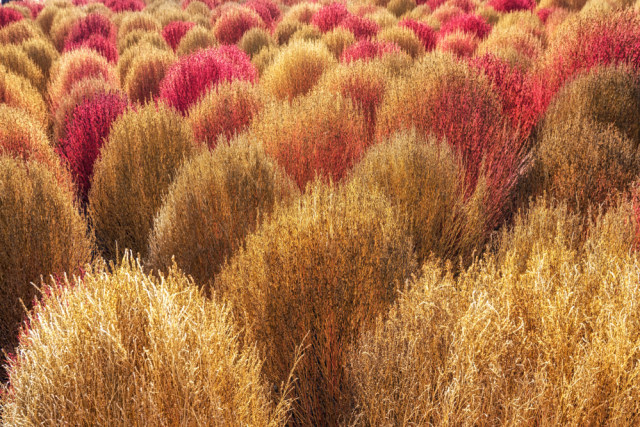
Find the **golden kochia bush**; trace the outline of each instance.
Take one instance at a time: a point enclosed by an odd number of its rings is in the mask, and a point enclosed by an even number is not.
[[[224,260],[232,255],[243,242],[246,235],[254,231],[259,224],[270,215],[277,204],[291,202],[299,193],[295,185],[264,152],[260,146],[244,135],[229,143],[222,141],[214,151],[206,150],[183,166],[174,181],[156,218],[150,241],[149,257],[151,266],[162,269],[168,268],[172,263],[172,257],[184,272],[194,278],[196,283],[207,288],[211,285]]]
[[[337,94],[321,90],[297,99],[290,103],[286,101],[272,102],[256,117],[250,128],[255,137],[264,144],[266,152],[277,160],[284,169],[294,180],[301,190],[317,176],[339,182],[357,161],[362,157],[370,141],[363,113],[356,108],[351,101]]]
[[[350,179],[350,185],[354,185],[362,191],[379,191],[389,198],[398,216],[401,225],[413,239],[414,249],[419,262],[425,261],[431,255],[469,265],[474,249],[480,249],[484,241],[484,221],[482,217],[482,197],[465,198],[463,185],[464,179],[459,160],[448,146],[439,142],[432,137],[426,138],[420,135],[415,130],[397,133],[385,141],[371,148],[362,161],[356,165]]]
[[[260,83],[266,92],[280,99],[291,100],[297,96],[307,94],[314,86],[326,70],[335,65],[337,61],[328,49],[320,42],[312,42],[297,40],[292,42],[277,53],[273,61],[263,74]]]
[[[26,19],[13,22],[0,28],[0,44],[19,44],[27,40],[34,38],[45,38],[40,29],[33,21]]]
[[[203,50],[211,47],[215,47],[218,43],[213,34],[209,29],[204,28],[199,25],[197,25],[189,30],[180,41],[180,42],[176,50],[176,55],[183,56],[193,53],[199,50]],[[193,2],[189,4],[195,4]]]
[[[252,58],[264,48],[275,44],[275,41],[267,30],[258,27],[254,27],[245,33],[238,43],[238,46]]]
[[[73,192],[59,185],[49,166],[35,161],[24,161],[0,153],[0,340],[0,352],[13,353],[18,341],[19,326],[25,315],[23,302],[28,309],[37,295],[37,290],[30,282],[39,282],[40,275],[59,274],[76,272],[91,258],[92,242],[87,233],[87,225],[73,204]]]
[[[3,46],[0,46],[0,62],[10,71],[27,79],[40,93],[44,93],[45,89],[45,78],[42,71],[40,69],[23,50],[20,46],[14,45],[7,45]]]
[[[592,120],[605,126],[612,124],[637,145],[640,145],[640,82],[638,73],[625,66],[598,66],[578,76],[564,87],[556,96],[547,111],[544,121],[544,129],[550,131],[571,121]]]
[[[176,61],[176,56],[171,50],[165,51],[157,49],[151,49],[138,52],[134,49],[131,50],[137,52],[128,66],[126,75],[123,85],[124,89],[131,101],[143,104],[151,101],[155,99],[159,96],[160,84],[170,66]]]
[[[118,28],[117,36],[118,40],[123,39],[131,32],[135,30],[141,30],[151,32],[159,32],[161,29],[159,21],[150,14],[145,12],[133,12],[125,15],[122,19]]]
[[[295,373],[293,420],[297,425],[334,425],[349,416],[351,409],[351,390],[345,376],[346,353],[359,332],[371,325],[377,315],[384,313],[396,297],[398,291],[417,266],[412,252],[410,238],[398,225],[394,211],[386,199],[379,193],[352,186],[338,187],[315,182],[298,202],[286,207],[277,209],[272,218],[261,225],[256,233],[248,236],[245,244],[216,277],[215,288],[228,298],[245,327],[245,339],[257,342],[265,361],[263,372],[272,383],[278,384],[286,378],[294,361],[296,347],[302,343],[306,346],[305,354]]]
[[[637,142],[633,141],[613,125],[605,125],[583,117],[575,116],[562,124],[557,124],[551,129],[543,127],[539,143],[534,156],[535,163],[532,175],[533,185],[539,191],[545,191],[557,198],[566,201],[571,207],[584,209],[588,206],[610,201],[615,192],[627,188],[640,173],[640,155]]]
[[[178,169],[194,150],[194,143],[191,129],[181,116],[164,105],[148,105],[127,111],[113,123],[108,139],[101,149],[100,156],[94,167],[93,181],[89,195],[89,211],[99,247],[107,258],[113,258],[117,256],[116,247],[121,254],[126,247],[145,256],[149,234],[153,225],[153,217],[161,206],[163,198]]]
[[[220,136],[229,139],[245,130],[251,123],[253,119],[263,108],[263,101],[256,86],[249,82],[238,80],[223,82],[217,85],[207,92],[201,100],[189,109],[188,116],[196,141],[204,143],[211,148],[215,147]]]
[[[640,406],[640,367],[635,363],[640,342],[640,324],[637,311],[640,293],[637,283],[640,272],[640,262],[630,243],[636,230],[629,207],[624,205],[596,221],[586,242],[576,236],[584,227],[584,222],[567,213],[567,209],[540,202],[524,217],[519,217],[514,228],[503,240],[500,259],[492,255],[457,278],[428,263],[422,275],[401,298],[385,320],[380,319],[374,331],[362,335],[357,351],[350,355],[351,377],[355,384],[363,425],[467,425],[488,423],[506,425],[637,425]],[[632,233],[610,233],[614,230],[628,230]]]
[[[146,275],[138,264],[127,256],[111,273],[101,270],[89,271],[83,278],[51,287],[29,317],[30,325],[24,332],[17,356],[9,366],[11,387],[3,396],[3,418],[9,425],[27,425],[31,424],[178,425],[190,423],[218,426],[237,425],[275,426],[285,424],[287,402],[283,399],[278,406],[271,405],[268,388],[260,377],[261,362],[254,347],[239,345],[238,333],[228,309],[222,305],[207,301],[190,280],[173,268],[165,279]]]
[[[23,110],[32,116],[45,131],[49,125],[49,117],[46,105],[42,96],[34,86],[24,77],[9,71],[4,65],[0,64],[0,103]]]
[[[44,75],[45,81],[49,79],[49,72],[52,65],[59,57],[59,53],[58,52],[49,40],[43,37],[37,37],[39,38],[34,38],[24,41],[20,46],[30,59],[37,65]]]

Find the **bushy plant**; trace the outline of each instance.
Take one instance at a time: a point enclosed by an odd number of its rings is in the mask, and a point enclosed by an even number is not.
[[[264,27],[265,25],[260,16],[253,10],[246,7],[239,7],[235,8],[231,8],[222,15],[215,23],[213,27],[213,33],[218,41],[223,44],[236,44],[249,29],[256,27]]]
[[[46,105],[41,95],[38,91],[27,79],[8,70],[0,63],[0,104],[3,104],[20,109],[28,113],[41,125],[43,129],[47,129],[50,123]]]
[[[270,216],[276,205],[291,202],[298,194],[298,188],[255,141],[244,135],[228,143],[225,139],[212,151],[207,150],[184,165],[176,177],[155,220],[154,229],[150,238],[149,263],[155,268],[165,270],[174,262],[200,286],[208,290],[226,259],[232,256],[243,243],[246,236],[254,231],[266,219]]]
[[[457,31],[448,34],[440,38],[437,45],[439,51],[442,52],[451,54],[461,59],[471,58],[475,53],[480,42],[480,41],[474,34]]]
[[[11,23],[19,21],[25,18],[21,13],[16,10],[6,7],[0,7],[0,29]]]
[[[392,43],[398,46],[401,50],[410,55],[414,59],[424,54],[425,50],[421,40],[416,36],[413,30],[400,26],[394,26],[396,27],[391,27],[381,30],[377,36],[377,40],[378,40],[384,43]]]
[[[75,45],[80,44],[87,39],[94,35],[99,35],[111,42],[115,42],[116,32],[116,28],[115,27],[108,17],[98,13],[90,14],[74,23],[69,32],[64,42],[65,46],[70,45]]]
[[[48,93],[51,110],[54,114],[62,101],[70,91],[75,83],[90,77],[99,77],[112,84],[116,87],[119,86],[116,72],[113,66],[102,56],[95,51],[85,48],[81,48],[65,53],[53,65],[50,72],[51,78],[48,84]]]
[[[49,36],[52,42],[58,51],[62,52],[67,37],[70,33],[73,27],[86,16],[84,12],[81,9],[73,7],[75,8],[69,8],[55,15],[49,32]]]
[[[27,40],[35,38],[45,38],[37,24],[29,20],[25,19],[8,24],[0,29],[0,44],[19,44]]]
[[[491,31],[491,27],[484,19],[477,15],[471,14],[462,14],[452,18],[442,25],[440,29],[440,35],[445,35],[452,32],[460,31],[466,33],[470,33],[483,40]]]
[[[261,28],[255,27],[244,33],[243,37],[238,41],[238,46],[252,58],[264,48],[269,46],[274,45],[274,41],[269,32]]]
[[[392,309],[386,319],[380,319],[374,331],[362,335],[359,347],[350,358],[362,423],[370,425],[407,424],[472,424],[482,418],[508,424],[558,423],[563,424],[629,424],[637,421],[638,369],[630,363],[637,345],[638,325],[633,309],[639,294],[636,285],[639,265],[637,255],[631,252],[632,218],[625,207],[598,219],[586,243],[580,237],[585,225],[580,218],[567,213],[566,209],[540,201],[527,214],[517,217],[515,227],[501,239],[500,257],[492,256],[456,278],[432,263],[424,268],[423,275]],[[601,232],[619,230],[623,233]]]
[[[334,2],[324,6],[321,9],[314,13],[310,23],[319,28],[323,33],[332,30],[337,26],[350,14],[344,3]]]
[[[98,157],[102,146],[108,137],[112,122],[124,111],[128,103],[122,95],[115,93],[104,93],[84,101],[76,106],[69,116],[65,125],[66,135],[64,139],[60,141],[57,147],[57,151],[61,158],[67,163],[77,187],[78,196],[81,201],[86,202],[92,179],[94,163]]]
[[[160,94],[160,86],[168,70],[176,62],[176,57],[172,52],[155,49],[150,49],[135,56],[128,68],[123,87],[132,102],[136,102],[142,104],[149,102],[158,98]]]
[[[310,24],[303,24],[290,36],[289,43],[299,40],[300,41],[319,41],[322,37],[323,33],[316,27]]]
[[[203,99],[190,108],[188,115],[188,119],[194,134],[196,141],[206,144],[210,148],[215,148],[220,137],[229,139],[245,130],[251,123],[254,118],[262,109],[263,101],[257,88],[250,83],[242,81],[234,81],[219,84],[205,95]]]
[[[29,326],[24,329],[18,354],[9,365],[11,388],[3,397],[3,419],[10,424],[57,424],[70,420],[79,423],[94,423],[98,420],[107,424],[179,424],[187,420],[217,426],[236,424],[276,426],[285,424],[288,401],[283,398],[277,406],[270,403],[268,387],[260,377],[261,360],[253,347],[240,344],[232,315],[223,304],[207,301],[190,280],[174,268],[166,276],[159,279],[145,274],[141,266],[128,255],[108,273],[105,268],[89,271],[84,277],[65,280],[63,284],[46,286],[46,293],[29,317]],[[65,396],[64,404],[57,398],[61,394]]]
[[[29,81],[40,93],[43,93],[45,89],[45,80],[44,75],[40,69],[20,47],[15,45],[8,45],[4,46],[0,46],[0,62],[7,70],[23,77]]]
[[[298,424],[334,425],[349,415],[351,408],[351,390],[345,374],[346,355],[359,332],[373,324],[375,317],[385,312],[416,267],[408,236],[399,228],[392,208],[382,195],[351,186],[338,188],[317,183],[308,188],[306,195],[288,208],[277,209],[272,219],[263,223],[218,275],[214,287],[229,299],[245,328],[245,340],[256,343],[264,356],[263,372],[268,380],[277,384],[286,378],[295,360],[296,346],[306,345],[305,355],[296,369],[297,380],[293,388],[294,403],[292,421]]]
[[[55,48],[50,42],[43,38],[32,38],[21,42],[20,47],[40,70],[44,77],[45,83],[49,78],[49,72],[52,65],[59,57],[59,54]]]
[[[257,71],[246,54],[235,46],[221,46],[200,51],[182,58],[169,68],[160,86],[160,98],[179,111],[184,114],[190,106],[198,101],[213,87],[220,82],[238,79],[253,82],[257,76]]]
[[[60,186],[48,166],[35,161],[18,160],[2,154],[0,158],[0,239],[0,293],[2,304],[0,312],[0,351],[11,354],[18,343],[19,327],[25,315],[25,307],[29,310],[38,294],[31,282],[38,283],[41,275],[76,273],[91,258],[92,242],[87,233],[87,225],[74,206],[72,194],[69,189]],[[0,378],[4,377],[4,369],[0,368]]]
[[[292,100],[298,96],[307,94],[315,85],[325,71],[336,64],[336,60],[324,45],[318,42],[294,41],[277,53],[272,63],[266,70],[261,79],[261,86],[270,94],[280,99]]]
[[[416,7],[416,0],[390,0],[387,5],[387,10],[392,13],[395,17],[399,18],[409,12]]]
[[[319,90],[305,96],[297,98],[291,102],[285,101],[269,103],[253,122],[251,129],[256,138],[264,144],[266,152],[276,160],[298,185],[302,191],[317,176],[339,182],[363,155],[366,148],[370,143],[364,114],[355,107],[351,101],[337,94]]]
[[[366,61],[376,58],[380,58],[387,54],[399,53],[402,49],[396,44],[392,42],[380,41],[372,41],[363,39],[344,49],[341,56],[341,62],[345,63],[349,63],[360,60]]]
[[[410,19],[404,19],[399,22],[399,26],[410,29],[415,35],[419,39],[423,46],[425,51],[430,51],[434,49],[436,45],[436,39],[437,41],[436,32],[428,24]]]
[[[192,22],[174,21],[164,27],[162,31],[162,36],[175,52],[181,40],[189,30],[190,30],[196,25]]]
[[[372,192],[379,191],[389,199],[399,218],[399,224],[412,238],[413,246],[418,262],[422,263],[434,255],[440,259],[448,259],[457,264],[469,265],[475,250],[479,250],[484,242],[485,228],[480,196],[465,200],[464,177],[458,160],[450,147],[439,143],[433,136],[426,138],[413,130],[400,132],[370,149],[362,160],[355,167],[350,177],[350,185],[354,185],[361,191]]]
[[[130,49],[146,49],[145,45],[151,46],[158,49],[165,50],[170,50],[170,47],[159,32],[153,31],[139,30],[137,29],[130,32],[123,38],[118,40],[118,51],[123,57]]]
[[[126,111],[113,124],[107,140],[100,151],[100,156],[94,166],[94,173],[89,198],[89,211],[99,247],[107,258],[113,259],[120,252],[127,248],[146,256],[148,237],[153,225],[153,218],[161,206],[162,200],[178,169],[194,150],[193,134],[184,119],[176,112],[162,105],[147,104],[143,107]]]
[[[336,59],[340,59],[341,56],[344,50],[356,42],[356,38],[351,32],[346,29],[338,27],[328,32],[324,33],[321,39],[322,41]]]
[[[118,60],[118,51],[114,43],[101,35],[94,34],[85,39],[78,42],[65,44],[63,53],[80,48],[86,48],[94,51],[100,54],[112,64],[116,64]]]
[[[122,19],[119,26],[117,34],[118,40],[123,39],[131,32],[135,30],[141,30],[149,32],[157,32],[161,30],[159,21],[147,12],[134,12],[125,15]]]
[[[526,30],[520,24],[502,28],[494,28],[487,38],[482,41],[478,46],[476,56],[484,56],[489,55],[494,56],[524,71],[528,71],[538,61],[544,50],[543,43],[539,37]]]
[[[282,15],[282,13],[278,4],[278,3],[272,0],[250,0],[245,3],[245,6],[255,11],[261,18],[268,28],[272,28]]]
[[[199,25],[187,32],[181,40],[175,52],[180,56],[183,56],[191,54],[197,51],[215,47],[218,43],[211,31]]]
[[[105,0],[104,3],[110,10],[117,13],[120,12],[133,11],[131,12],[141,11],[145,9],[145,3],[141,0]]]
[[[343,19],[338,26],[349,31],[358,39],[374,37],[380,29],[379,25],[374,21],[368,18],[350,14]]]
[[[487,3],[497,11],[507,13],[523,10],[534,10],[537,5],[535,0],[491,0]]]

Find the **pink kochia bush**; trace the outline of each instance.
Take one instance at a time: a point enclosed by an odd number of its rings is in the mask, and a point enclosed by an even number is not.
[[[257,71],[251,62],[247,54],[235,46],[222,46],[199,51],[182,58],[169,69],[160,86],[160,99],[184,114],[188,108],[200,99],[210,89],[218,83],[224,81],[230,81],[235,79],[253,82],[257,77]]]
[[[216,38],[221,44],[230,45],[236,44],[241,39],[245,32],[255,27],[264,27],[265,24],[257,13],[251,9],[244,7],[237,7],[227,9],[216,21],[213,28],[213,32]]]
[[[333,3],[323,7],[315,13],[311,21],[311,24],[319,28],[323,33],[331,30],[338,26],[342,21],[350,15],[350,14],[345,5],[341,3]]]
[[[106,6],[114,12],[120,12],[131,11],[133,12],[138,11],[142,11],[145,7],[145,3],[141,0],[104,0],[105,7]]]
[[[497,11],[507,13],[515,11],[524,10],[534,10],[536,7],[536,0],[491,0],[487,3]]]
[[[98,13],[93,13],[75,22],[65,40],[65,46],[69,44],[78,44],[86,40],[92,36],[98,35],[112,42],[115,42],[116,29],[113,23],[105,15]]]
[[[370,38],[374,36],[378,33],[379,29],[379,25],[375,22],[367,18],[351,14],[346,17],[340,22],[339,27],[344,28],[351,32],[357,39]]]
[[[104,142],[108,137],[112,122],[126,109],[128,103],[124,95],[116,93],[103,93],[78,105],[67,120],[67,135],[57,148],[59,155],[67,162],[75,182],[80,200],[86,202],[91,183],[93,172],[93,167]]]
[[[358,60],[367,60],[375,58],[382,57],[384,54],[400,52],[399,46],[391,42],[378,41],[376,42],[365,39],[363,39],[345,49],[342,54],[341,58],[341,62],[348,63]]]
[[[6,7],[0,7],[0,28],[1,28],[13,22],[19,21],[23,19],[23,15],[19,12],[17,10]]]
[[[440,30],[440,35],[443,36],[452,32],[458,31],[475,34],[478,38],[483,39],[488,35],[491,30],[491,27],[484,18],[473,14],[464,14],[452,18],[443,25]]]
[[[420,22],[410,19],[403,19],[399,24],[400,27],[408,28],[413,31],[416,36],[421,42],[427,52],[432,50],[436,47],[437,36],[436,32],[425,22]]]
[[[195,26],[195,23],[191,22],[179,21],[173,21],[165,26],[162,32],[162,36],[169,45],[175,52],[181,40],[187,32]]]
[[[243,5],[256,12],[267,26],[267,27],[272,28],[279,19],[282,14],[278,6],[274,1],[270,0],[249,0]]]
[[[65,42],[64,53],[82,47],[93,50],[101,55],[111,63],[116,65],[119,57],[117,49],[114,42],[98,34],[93,34],[88,37],[77,42]]]

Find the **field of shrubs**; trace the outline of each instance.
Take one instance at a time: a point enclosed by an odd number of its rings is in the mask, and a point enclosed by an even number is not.
[[[185,425],[318,426],[483,425],[640,425],[640,0],[241,0],[20,0],[0,8],[0,423],[8,426],[47,425],[164,426]]]

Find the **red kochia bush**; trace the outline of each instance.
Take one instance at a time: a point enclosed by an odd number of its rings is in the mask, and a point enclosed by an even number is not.
[[[480,57],[474,58],[469,61],[471,66],[485,73],[492,83],[493,88],[501,98],[505,115],[509,118],[514,128],[520,130],[520,136],[526,139],[539,120],[543,112],[542,98],[543,90],[539,81],[530,78],[518,68],[512,66],[507,62],[491,54],[487,54]]]
[[[0,28],[1,28],[13,22],[16,22],[21,20],[24,18],[22,14],[16,10],[6,7],[0,7]]]
[[[181,40],[188,31],[196,25],[192,22],[178,21],[173,21],[165,26],[162,32],[162,36],[165,40],[171,47],[175,52]]]
[[[199,51],[182,58],[169,69],[160,86],[160,98],[184,114],[188,108],[201,98],[212,86],[222,81],[230,81],[235,79],[251,81],[255,81],[257,73],[248,56],[236,46],[224,46]]]
[[[222,44],[232,45],[237,43],[248,30],[255,27],[264,27],[264,23],[258,14],[254,11],[245,7],[234,7],[227,10],[216,20],[213,28],[213,32],[217,40]]]
[[[341,3],[333,3],[323,7],[315,13],[311,20],[311,24],[319,28],[323,33],[331,30],[340,24],[350,14],[345,5]]]
[[[101,148],[109,133],[112,122],[124,111],[128,103],[123,95],[115,93],[104,93],[84,102],[76,107],[66,122],[67,137],[59,143],[57,150],[60,156],[67,161],[74,180],[77,186],[78,194],[82,201],[86,201],[90,187],[94,164],[99,154]]]
[[[145,3],[140,0],[104,0],[105,7],[106,6],[114,12],[120,12],[131,11],[133,12],[138,11],[142,11],[145,7]]]
[[[282,14],[279,8],[277,3],[271,0],[248,0],[244,5],[249,8],[255,11],[261,18],[267,26],[271,28],[278,21]]]
[[[622,64],[628,64],[634,71],[640,71],[640,15],[632,10],[624,10],[612,12],[598,11],[581,16],[564,25],[559,31],[548,51],[547,63],[541,68],[540,77],[545,83],[547,90],[546,100],[547,105],[564,83],[570,80],[580,72],[589,70],[597,65]]]
[[[98,13],[93,13],[75,22],[68,34],[65,40],[65,47],[70,44],[78,45],[89,38],[94,35],[98,35],[114,43],[116,31],[114,24],[105,15]]]
[[[482,39],[486,37],[491,30],[491,27],[484,18],[473,14],[464,14],[452,18],[441,27],[440,32],[442,36],[455,31],[462,31],[462,32],[475,34],[478,38]]]
[[[349,63],[358,60],[366,60],[383,56],[384,54],[391,53],[400,52],[401,50],[397,44],[390,42],[386,42],[380,41],[374,42],[364,39],[346,48],[343,52],[341,58],[341,62]]]
[[[14,4],[27,7],[30,10],[32,19],[34,19],[35,20],[44,7],[44,3],[37,3],[33,1],[19,1],[14,3]],[[1,24],[0,27],[2,26]]]
[[[400,27],[408,28],[413,31],[417,38],[421,41],[426,51],[430,51],[434,49],[436,45],[436,32],[428,24],[424,22],[420,22],[410,19],[403,19],[399,24]]]
[[[376,35],[380,29],[378,24],[370,19],[351,14],[346,17],[340,22],[339,26],[348,30],[358,39],[366,38],[370,38]]]
[[[65,43],[64,52],[67,52],[82,47],[93,50],[101,55],[111,63],[116,64],[118,61],[119,55],[114,42],[98,34],[93,34],[88,37],[78,42],[70,43]]]
[[[534,10],[536,7],[536,0],[491,0],[487,3],[497,11],[507,13],[520,10]]]

